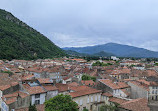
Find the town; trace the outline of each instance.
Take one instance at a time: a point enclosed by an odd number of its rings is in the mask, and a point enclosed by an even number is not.
[[[115,108],[115,111],[153,111],[157,111],[158,91],[158,69],[157,62],[153,60],[149,61],[144,58],[140,59],[118,58],[113,56],[107,60],[102,59],[96,60],[86,60],[82,58],[68,57],[48,59],[26,60],[0,60],[0,107],[1,111],[28,111],[30,104],[33,105],[35,104],[38,111],[45,111],[45,101],[56,96],[61,94],[66,95],[70,95],[73,101],[77,103],[79,111],[83,111],[85,108],[89,111],[100,111],[101,108],[106,108],[110,111],[114,111],[109,108]]]

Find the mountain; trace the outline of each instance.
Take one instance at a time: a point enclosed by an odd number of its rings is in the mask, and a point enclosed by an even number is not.
[[[92,54],[95,56],[99,56],[106,57],[116,56],[114,54],[105,52],[106,51],[101,51],[97,53]]]
[[[158,52],[152,51],[142,48],[135,47],[133,46],[125,45],[114,43],[108,43],[106,44],[93,46],[81,47],[67,47],[62,49],[67,50],[71,50],[75,51],[79,53],[84,53],[91,54],[98,53],[102,51],[103,51],[107,53],[111,53],[117,56],[122,57],[145,57],[143,58],[153,57],[157,58],[158,56]]]
[[[75,51],[69,50],[65,50],[65,53],[72,56],[89,56],[89,54],[81,53],[79,53]]]
[[[21,21],[10,13],[0,9],[0,59],[28,59],[43,58],[47,58],[64,56],[65,55],[64,51],[57,46],[53,43],[46,37],[40,33],[23,22]]]

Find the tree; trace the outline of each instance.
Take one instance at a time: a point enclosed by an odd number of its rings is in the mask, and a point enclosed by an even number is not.
[[[91,80],[91,77],[88,75],[84,75],[86,74],[82,75],[82,80]]]
[[[110,105],[103,105],[100,107],[100,111],[119,111],[118,105],[120,104],[114,103],[115,105],[114,106]]]
[[[37,111],[35,104],[33,105],[30,104],[29,109],[29,111]]]
[[[88,111],[88,109],[84,108],[83,111]]]
[[[58,95],[50,99],[44,103],[45,105],[45,111],[78,111],[78,104],[72,100],[73,99],[69,96],[71,95],[65,95],[61,94],[59,95]]]
[[[82,75],[82,80],[93,80],[95,82],[96,81],[96,77],[88,75],[84,75],[86,74]]]

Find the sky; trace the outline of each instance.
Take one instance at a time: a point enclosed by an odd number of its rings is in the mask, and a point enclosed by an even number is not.
[[[53,42],[60,47],[78,47],[91,46],[101,44],[105,44],[110,42],[124,44],[144,48],[155,51],[158,51],[158,0],[0,0],[0,8],[10,12],[15,16],[32,27],[46,36]]]

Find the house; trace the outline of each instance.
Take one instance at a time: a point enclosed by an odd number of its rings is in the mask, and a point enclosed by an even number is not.
[[[100,79],[98,83],[98,88],[103,90],[103,92],[108,92],[112,94],[113,96],[117,97],[121,97],[125,98],[129,97],[130,87],[129,85],[123,82],[113,82],[112,80],[108,79]]]
[[[67,77],[63,78],[62,82],[63,84],[67,84],[72,82],[72,79],[70,75],[69,77]]]
[[[50,78],[39,78],[37,79],[39,84],[44,85],[50,85],[48,84],[53,85],[54,83],[54,81]]]
[[[79,80],[77,81],[81,81],[82,79],[82,75],[84,74],[80,73],[76,73],[74,77],[75,77]]]
[[[109,105],[114,106],[118,106],[126,102],[128,102],[128,100],[122,98],[112,97],[110,98],[109,99]]]
[[[39,86],[31,86],[27,84],[25,84],[24,87],[29,94],[30,94],[30,98],[32,106],[34,104],[38,105],[36,104],[44,104],[46,96],[46,92],[43,87]]]
[[[104,100],[106,105],[115,106],[117,107],[119,111],[150,111],[150,108],[148,107],[148,103],[147,99],[143,98],[134,99],[130,99],[122,98],[114,97],[109,93],[103,93],[102,96],[102,100],[103,102]]]
[[[56,86],[50,85],[43,85],[43,87],[46,91],[46,100],[49,100],[50,98],[54,98],[53,97],[58,95],[58,88]]]
[[[148,85],[145,84],[141,82],[137,81],[129,81],[128,84],[131,88],[131,98],[133,99],[140,98],[144,98],[148,99],[149,95],[149,89]]]
[[[140,63],[136,61],[128,60],[130,61],[126,61],[120,62],[121,67],[122,66],[128,66],[135,65],[139,65]]]
[[[42,68],[40,67],[31,67],[33,68],[28,68],[26,73],[33,74],[34,74],[35,78],[40,78],[43,72]]]
[[[58,83],[54,85],[58,88],[59,94],[65,94],[63,95],[69,94],[70,91],[69,88],[68,84],[66,84]]]
[[[137,98],[139,99],[135,99],[122,103],[121,105],[120,103],[119,109],[122,111],[150,111],[150,108],[148,106],[148,100],[144,98]]]
[[[113,70],[110,74],[110,76],[115,78],[118,79],[129,79],[130,76],[129,76],[131,72],[131,70],[129,68],[125,67],[121,68],[123,69],[117,69]]]
[[[117,61],[120,59],[115,56],[111,56],[111,59]]]
[[[68,86],[69,87],[75,87],[80,85],[76,82],[71,82],[73,83],[69,83]]]
[[[91,86],[89,87],[93,87],[97,84],[92,80],[83,80],[81,81],[82,85]]]
[[[102,91],[100,90],[95,89],[85,86],[78,86],[70,90],[73,90],[73,92],[70,92],[70,96],[72,97],[73,101],[74,101],[78,104],[79,108],[79,111],[81,111],[85,108],[89,109],[87,110],[95,111],[101,106],[99,105],[103,105],[103,102],[101,102],[101,95]]]
[[[113,95],[111,93],[107,92],[106,93],[102,93],[101,98],[102,102],[103,100],[105,104],[110,105],[109,100],[112,96],[113,98]]]
[[[86,60],[82,59],[78,59],[74,58],[75,59],[71,59],[71,60],[76,62],[79,63],[86,63]]]
[[[43,104],[38,104],[37,106],[36,104],[37,111],[45,111],[45,105]],[[29,107],[26,107],[22,108],[18,108],[14,110],[16,111],[29,111]]]
[[[5,85],[0,86],[0,107],[1,109],[2,99],[3,95],[11,94],[12,93],[19,90],[19,84],[16,82],[12,82],[11,84]]]
[[[2,97],[1,110],[4,111],[15,111],[13,110],[17,108],[28,107],[30,104],[30,98],[29,94],[24,92],[18,91],[15,92],[11,94],[3,95]]]
[[[158,83],[157,83],[153,81],[147,81],[143,79],[139,79],[141,80],[133,81],[129,81],[128,83],[131,87],[131,97],[135,99],[138,98],[144,98],[149,99],[147,100],[151,102],[158,101]]]

